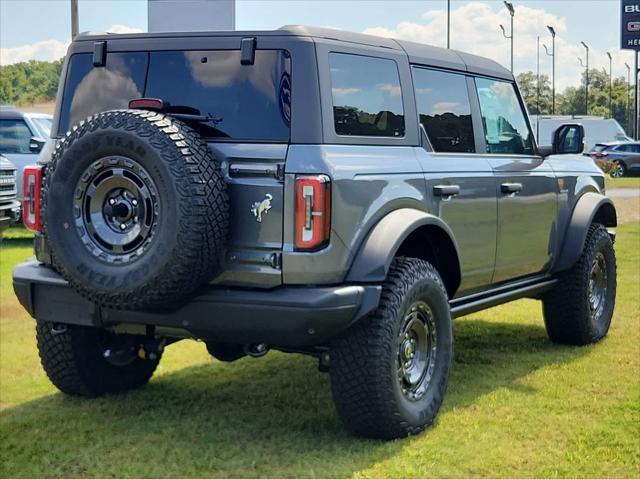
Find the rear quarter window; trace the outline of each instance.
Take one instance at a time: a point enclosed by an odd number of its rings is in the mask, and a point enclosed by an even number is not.
[[[405,132],[405,127],[401,88],[397,64],[393,60],[350,54],[330,53],[329,57],[335,131],[339,135],[373,136],[380,137],[403,137]]]

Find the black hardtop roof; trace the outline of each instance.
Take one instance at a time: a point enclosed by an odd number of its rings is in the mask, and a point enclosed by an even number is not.
[[[190,32],[143,33],[121,34],[113,34],[102,32],[85,32],[80,34],[75,38],[74,42],[121,39],[149,39],[158,38],[236,36],[241,37],[280,36],[303,37],[326,40],[331,40],[402,51],[408,55],[410,62],[439,68],[450,69],[511,80],[513,76],[510,71],[493,60],[459,51],[407,41],[388,38],[336,29],[295,25],[286,25],[277,30],[261,31],[224,31]]]

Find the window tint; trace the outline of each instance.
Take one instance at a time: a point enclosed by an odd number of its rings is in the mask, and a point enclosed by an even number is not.
[[[0,121],[0,153],[22,153],[29,154],[30,152],[29,146],[32,135],[28,127],[24,121],[20,120],[5,119]]]
[[[414,67],[413,75],[417,106],[420,120],[426,131],[431,144],[436,152],[474,152],[475,148],[470,104],[466,82],[466,78],[462,75]]]
[[[160,98],[174,106],[196,109],[198,114],[210,117],[210,121],[192,125],[205,137],[231,137],[237,139],[258,139],[288,141],[289,137],[291,102],[291,59],[288,52],[279,50],[257,50],[254,65],[242,65],[239,50],[223,51],[163,51],[150,53],[146,97]]]
[[[93,67],[91,54],[77,54],[71,57],[61,112],[59,133],[64,134],[69,127],[92,114],[107,110],[127,107],[129,100],[142,97],[159,98],[169,103],[175,112],[209,116],[210,121],[190,124],[206,137],[231,137],[235,139],[275,140],[288,141],[291,109],[291,60],[288,52],[276,50],[260,50],[256,52],[254,65],[241,65],[239,50],[229,51],[169,51],[125,53],[108,53],[106,67]]]
[[[397,64],[392,60],[347,54],[331,53],[329,58],[330,64],[335,132],[340,135],[377,136],[395,137],[404,136],[405,128],[401,89]]]
[[[96,113],[113,109],[127,108],[129,100],[142,97],[143,93],[148,54],[144,51],[134,53],[108,53],[105,67],[93,67],[92,54],[76,54],[71,57],[67,76],[64,96],[60,114],[59,134],[63,135],[70,127],[89,116]]]
[[[628,144],[626,145],[621,145],[615,148],[615,150],[619,151],[635,153],[640,152],[640,146],[638,145]]]
[[[530,132],[521,106],[512,84],[507,82],[491,80],[482,78],[475,79],[481,111],[484,130],[487,146],[487,152],[491,153],[514,154],[533,154],[532,136]]]

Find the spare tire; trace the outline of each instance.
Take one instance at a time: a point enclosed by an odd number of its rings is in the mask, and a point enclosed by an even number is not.
[[[180,121],[156,112],[136,110],[119,110],[97,114],[74,126],[58,144],[46,168],[43,189],[43,231],[51,252],[53,265],[79,293],[99,305],[120,309],[141,309],[167,307],[178,304],[216,274],[223,258],[228,229],[228,199],[225,182],[219,166],[206,144],[194,131]]]

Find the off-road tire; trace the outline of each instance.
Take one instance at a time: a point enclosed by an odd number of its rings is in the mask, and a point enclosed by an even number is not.
[[[572,268],[562,273],[553,289],[543,297],[543,309],[545,325],[549,338],[555,343],[574,345],[585,345],[595,343],[605,337],[609,329],[615,305],[616,291],[616,263],[615,252],[612,239],[603,225],[594,222],[589,228],[580,258]],[[604,307],[598,320],[592,313],[589,303],[589,285],[593,262],[598,252],[602,253],[605,261],[607,277],[607,286]]]
[[[46,169],[43,187],[43,231],[51,251],[54,268],[83,296],[99,305],[119,309],[159,308],[178,304],[215,275],[223,259],[228,231],[228,197],[222,173],[206,144],[191,128],[169,116],[151,111],[122,110],[101,113],[90,117],[76,126],[59,142]],[[142,168],[157,190],[158,211],[152,236],[143,250],[126,263],[101,259],[95,246],[88,246],[87,236],[77,222],[82,208],[74,207],[83,175],[88,175],[96,165],[105,165],[109,158],[123,158]]]
[[[37,321],[36,326],[37,344],[42,366],[52,383],[62,392],[71,395],[87,397],[95,397],[110,393],[119,393],[138,388],[146,384],[152,376],[161,358],[161,352],[155,360],[135,358],[128,365],[116,366],[104,358],[100,335],[105,333],[102,329],[70,325],[57,325],[49,322]]]
[[[450,311],[446,291],[438,272],[432,265],[422,260],[413,258],[396,258],[392,263],[382,290],[379,306],[372,314],[357,323],[338,338],[332,342],[330,352],[330,372],[332,392],[338,413],[346,428],[355,434],[376,439],[395,439],[419,433],[433,422],[441,405],[446,390],[453,357],[453,343]],[[405,397],[397,377],[396,365],[398,337],[404,317],[414,302],[419,300],[426,303],[432,310],[436,325],[437,349],[434,371],[423,397],[416,401],[411,401]]]

